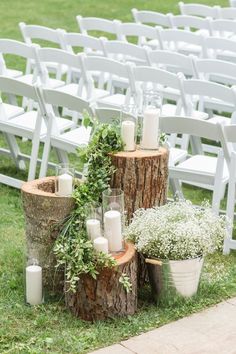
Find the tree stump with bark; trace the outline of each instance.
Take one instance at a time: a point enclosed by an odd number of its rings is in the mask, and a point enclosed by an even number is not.
[[[27,259],[36,258],[43,270],[43,286],[47,293],[55,294],[59,293],[62,294],[64,285],[64,269],[55,269],[56,259],[53,251],[53,247],[59,231],[57,225],[61,223],[70,213],[74,207],[74,202],[72,198],[66,197],[59,197],[55,195],[55,177],[48,177],[24,183],[21,190],[22,194],[23,207],[25,216],[26,230]]]
[[[154,151],[137,149],[135,152],[121,152],[111,155],[112,159],[112,162],[116,169],[111,181],[111,188],[120,188],[124,191],[125,209],[127,216],[127,222],[130,222],[135,211],[140,208],[150,208],[156,206],[160,206],[165,204],[167,199],[168,175],[168,164],[169,152],[166,148],[160,147],[159,149]],[[147,278],[147,268],[143,259],[139,255],[138,260],[138,282],[139,286],[142,286]]]
[[[66,304],[73,314],[85,320],[92,321],[101,320],[118,316],[133,315],[137,308],[137,258],[135,249],[133,244],[129,243],[126,243],[124,252],[114,257],[117,261],[117,266],[113,268],[105,268],[99,271],[97,279],[93,279],[90,275],[85,274],[81,275],[77,285],[76,292],[66,291],[65,296]],[[132,287],[131,291],[128,293],[120,281],[121,274],[124,273],[129,277]]]

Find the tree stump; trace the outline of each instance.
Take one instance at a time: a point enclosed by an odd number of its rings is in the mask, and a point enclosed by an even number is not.
[[[85,274],[81,275],[75,293],[66,290],[65,296],[66,304],[73,314],[85,320],[92,321],[101,320],[118,316],[130,315],[134,314],[137,308],[137,261],[136,252],[133,244],[129,243],[126,243],[125,251],[118,256],[114,256],[117,260],[117,266],[113,268],[105,268],[101,270],[97,276],[97,279],[93,279],[90,275]],[[132,287],[131,291],[127,292],[119,280],[122,274],[123,273],[129,276]]]
[[[47,293],[63,293],[64,281],[64,269],[55,270],[56,260],[53,250],[54,243],[58,235],[58,230],[55,226],[63,221],[70,213],[74,207],[74,202],[72,198],[66,197],[59,197],[55,195],[55,177],[47,177],[40,179],[24,183],[21,190],[22,194],[23,207],[25,216],[26,228],[27,259],[36,258],[43,269],[43,286]]]
[[[135,211],[140,208],[149,208],[162,205],[166,203],[168,182],[168,164],[169,152],[166,148],[160,147],[159,149],[154,151],[144,150],[137,150],[133,152],[121,152],[111,155],[112,159],[112,162],[116,169],[111,181],[111,188],[120,188],[124,191],[125,209],[128,223],[130,222]],[[147,267],[142,257],[138,255],[138,284],[140,288],[147,278]]]
[[[167,195],[168,169],[168,150],[164,148],[159,148],[159,150],[151,151],[137,150],[133,152],[119,152],[111,156],[113,165],[116,167],[116,171],[113,176],[111,182],[111,188],[120,188],[124,191],[125,201],[125,210],[127,214],[128,223],[132,219],[133,213],[140,208],[149,208],[162,205],[166,203]]]

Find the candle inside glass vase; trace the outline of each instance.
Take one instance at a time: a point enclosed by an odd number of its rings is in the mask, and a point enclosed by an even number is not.
[[[135,151],[136,147],[137,124],[137,109],[135,105],[126,105],[121,107],[121,137],[124,144],[124,151]]]
[[[71,196],[73,192],[74,174],[75,173],[74,168],[70,166],[67,164],[64,164],[57,166],[56,175],[55,194],[58,196],[63,197],[67,197]]]

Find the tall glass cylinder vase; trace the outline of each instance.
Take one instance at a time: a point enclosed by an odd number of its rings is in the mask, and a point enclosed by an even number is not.
[[[146,90],[148,91],[144,91],[143,102],[143,114],[141,122],[141,141],[140,145],[141,149],[148,150],[157,150],[159,147],[159,120],[161,112],[162,97],[158,91],[150,90]]]
[[[129,104],[131,105],[126,105],[122,106],[121,111],[120,117],[121,123],[121,137],[124,143],[124,151],[135,151],[136,149],[137,126],[137,109],[136,105]]]
[[[102,197],[103,206],[104,224],[104,236],[108,239],[109,249],[110,252],[120,252],[123,248],[123,239],[124,217],[124,192],[120,189],[108,189],[103,192]]]

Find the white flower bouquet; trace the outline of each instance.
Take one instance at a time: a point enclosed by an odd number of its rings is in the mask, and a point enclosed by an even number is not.
[[[207,254],[212,253],[222,248],[224,238],[226,237],[227,225],[227,219],[223,216],[216,216],[212,211],[209,204],[205,204],[200,207],[193,206],[190,201],[176,201],[178,202],[169,203],[163,206],[150,209],[140,209],[136,211],[132,222],[128,227],[126,231],[126,238],[134,242],[138,251],[142,253],[145,257],[152,258],[175,260],[180,260],[191,259],[204,256]]]

